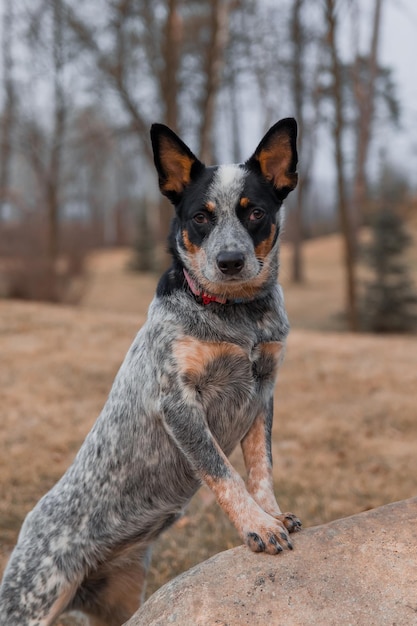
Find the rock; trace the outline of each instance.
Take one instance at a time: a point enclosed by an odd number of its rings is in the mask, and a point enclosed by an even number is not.
[[[324,525],[307,529],[294,536],[295,549],[276,556],[252,553],[243,546],[219,554],[182,574],[154,593],[125,626],[273,626],[345,626],[350,625],[373,626],[409,626],[417,623],[417,498],[388,505]]]

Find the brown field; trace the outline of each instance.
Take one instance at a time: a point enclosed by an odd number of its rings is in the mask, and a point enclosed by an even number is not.
[[[343,278],[339,237],[334,236],[307,244],[307,284],[301,288],[289,285],[289,250],[284,246],[281,273],[292,327],[286,357],[277,385],[273,448],[276,491],[281,508],[297,513],[307,527],[417,494],[417,336],[377,336],[342,333]],[[95,254],[90,263],[88,284],[82,304],[76,308],[0,300],[0,571],[7,560],[24,517],[39,497],[57,480],[69,464],[104,403],[113,378],[138,327],[142,324],[157,280],[152,276],[125,272],[129,251],[119,250]],[[206,488],[199,491],[183,518],[156,545],[149,580],[149,593],[181,571],[223,549],[239,544],[236,534]],[[241,456],[237,450],[232,461],[243,471]],[[417,258],[411,258],[417,273]]]

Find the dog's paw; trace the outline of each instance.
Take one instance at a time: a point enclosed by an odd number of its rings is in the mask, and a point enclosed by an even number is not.
[[[268,523],[265,525],[265,519],[261,525],[253,525],[253,530],[249,530],[244,533],[244,539],[247,546],[254,552],[265,552],[269,554],[278,554],[285,548],[292,550],[293,546],[289,538],[288,532],[283,522],[279,519],[273,518],[268,515]]]
[[[281,521],[289,533],[299,532],[302,528],[302,524],[300,520],[293,514],[289,512],[274,516],[280,521]]]

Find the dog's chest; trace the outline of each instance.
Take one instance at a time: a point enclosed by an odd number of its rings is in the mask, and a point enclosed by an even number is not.
[[[209,427],[226,453],[230,452],[245,434],[259,411],[270,395],[276,377],[282,346],[280,342],[260,343],[248,351],[235,344],[226,342],[204,342],[191,337],[185,337],[175,342],[173,352],[180,375],[180,382],[185,397],[191,402],[197,402],[203,406]]]

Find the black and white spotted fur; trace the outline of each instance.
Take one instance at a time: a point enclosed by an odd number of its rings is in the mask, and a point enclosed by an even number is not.
[[[272,489],[271,456],[272,399],[275,379],[288,329],[281,288],[277,283],[279,237],[283,199],[297,183],[296,123],[288,118],[271,127],[252,157],[243,165],[205,167],[170,129],[160,124],[152,127],[152,140],[161,191],[175,204],[175,216],[169,241],[174,263],[161,279],[146,322],[137,335],[117,375],[106,404],[68,471],[26,517],[0,589],[0,626],[48,626],[65,610],[82,610],[94,625],[117,626],[125,622],[140,604],[151,543],[180,516],[184,507],[202,483],[206,482],[250,549],[274,554],[291,545],[288,534],[301,526],[292,514],[281,514]],[[226,457],[241,443],[248,473],[246,486]]]

